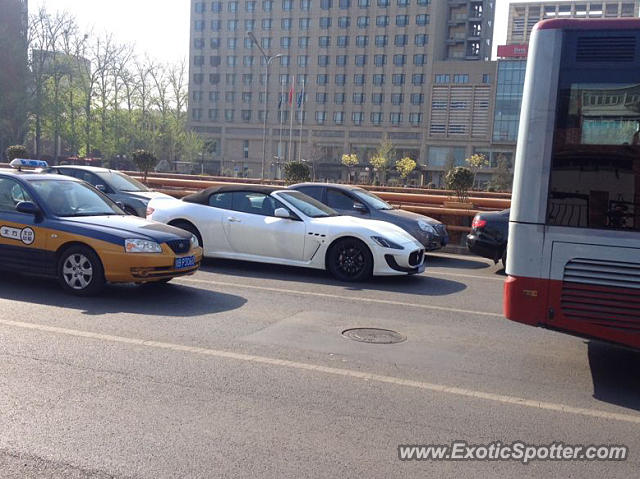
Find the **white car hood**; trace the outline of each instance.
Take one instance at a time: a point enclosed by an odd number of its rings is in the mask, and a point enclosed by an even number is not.
[[[350,216],[340,216],[321,218],[314,218],[312,223],[319,226],[322,225],[335,231],[335,229],[353,230],[358,231],[362,234],[372,236],[378,235],[398,243],[403,244],[411,243],[416,245],[416,247],[421,247],[420,243],[412,236],[401,228],[391,223],[383,221],[367,219]]]

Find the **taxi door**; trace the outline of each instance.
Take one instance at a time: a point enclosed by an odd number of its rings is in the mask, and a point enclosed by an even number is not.
[[[0,177],[0,262],[4,269],[33,274],[55,274],[54,254],[46,251],[46,238],[45,231],[40,225],[43,219],[32,214],[21,213],[16,210],[17,204],[22,201],[34,201],[18,180],[8,177]]]

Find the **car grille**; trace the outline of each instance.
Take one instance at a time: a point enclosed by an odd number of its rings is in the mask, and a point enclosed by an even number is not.
[[[422,263],[424,255],[424,251],[422,248],[421,250],[417,250],[413,252],[409,255],[409,265],[412,266],[418,266]]]
[[[190,249],[190,240],[185,239],[183,240],[175,240],[167,241],[168,246],[171,248],[174,253],[179,254],[187,253]]]

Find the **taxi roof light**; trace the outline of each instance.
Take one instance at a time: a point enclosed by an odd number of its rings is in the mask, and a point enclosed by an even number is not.
[[[42,160],[24,159],[17,158],[12,160],[9,164],[12,168],[16,169],[20,172],[22,168],[48,168],[48,163]]]

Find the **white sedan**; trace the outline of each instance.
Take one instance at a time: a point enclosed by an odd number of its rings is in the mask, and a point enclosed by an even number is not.
[[[152,199],[148,206],[147,218],[184,229],[195,234],[204,250],[204,256],[289,265],[329,270],[336,278],[345,281],[362,281],[373,275],[400,275],[420,273],[425,269],[424,247],[404,230],[390,223],[341,215],[318,201],[298,191],[251,185],[224,185],[210,188],[179,200],[171,198]]]

